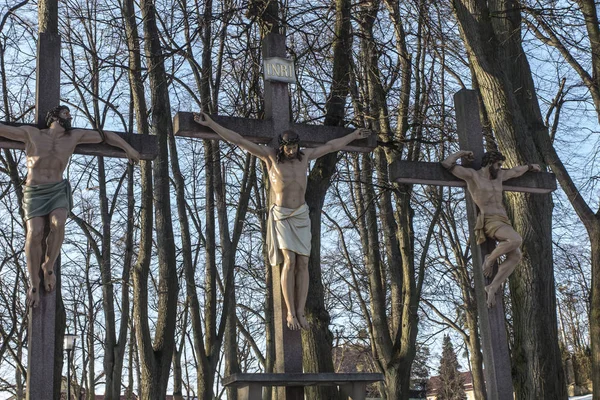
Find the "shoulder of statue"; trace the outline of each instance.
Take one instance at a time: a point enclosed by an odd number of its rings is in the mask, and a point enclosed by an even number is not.
[[[41,129],[34,126],[26,125],[20,127],[22,129],[28,133],[31,134],[47,134],[49,130],[49,128],[43,128]]]

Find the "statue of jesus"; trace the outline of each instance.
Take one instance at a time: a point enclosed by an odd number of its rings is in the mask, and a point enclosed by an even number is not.
[[[468,190],[479,209],[475,230],[476,239],[478,244],[484,243],[488,237],[498,242],[496,248],[486,256],[482,266],[484,276],[491,278],[493,274],[493,264],[502,256],[506,256],[505,260],[498,265],[498,272],[490,284],[485,287],[488,308],[495,306],[495,294],[514,270],[517,264],[522,258],[520,247],[522,239],[512,226],[503,205],[502,184],[506,180],[520,176],[529,171],[541,171],[538,164],[530,164],[526,166],[517,166],[510,169],[501,169],[505,158],[499,151],[492,151],[485,153],[482,159],[482,167],[478,170],[462,167],[455,162],[462,157],[473,160],[473,152],[462,150],[447,157],[441,165],[457,177],[466,181]]]
[[[371,130],[360,128],[343,137],[332,140],[318,147],[299,149],[299,136],[291,130],[283,132],[279,137],[279,147],[276,149],[251,142],[235,132],[223,127],[214,121],[205,113],[194,114],[194,119],[197,123],[209,127],[225,140],[237,145],[265,162],[271,189],[271,206],[269,212],[267,232],[267,244],[270,264],[274,266],[283,263],[281,278],[282,293],[288,311],[286,321],[290,330],[305,329],[309,327],[304,310],[307,298],[309,281],[308,262],[311,249],[311,230],[308,207],[305,202],[309,161],[339,150],[354,140],[365,138],[371,134]]]
[[[25,252],[30,283],[27,295],[27,306],[36,308],[39,303],[40,266],[44,274],[44,289],[49,292],[53,290],[56,284],[54,265],[60,252],[64,237],[66,219],[72,206],[71,189],[69,182],[63,178],[63,173],[73,152],[78,144],[102,143],[103,138],[100,132],[91,130],[71,129],[71,117],[69,108],[65,106],[57,106],[46,115],[47,129],[40,129],[30,126],[17,127],[0,124],[0,136],[8,139],[25,143],[27,178],[23,190],[23,208],[25,216],[27,232],[25,246]],[[112,132],[104,131],[106,143],[123,149],[131,161],[139,161],[140,154],[118,135]],[[46,254],[42,254],[42,243],[47,217],[49,222]]]

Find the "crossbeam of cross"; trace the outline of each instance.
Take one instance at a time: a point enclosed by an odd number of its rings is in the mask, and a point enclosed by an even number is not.
[[[121,132],[114,132],[126,141],[140,153],[140,160],[153,160],[157,154],[157,142],[155,136],[132,134]],[[97,144],[86,144],[78,145],[75,149],[74,154],[78,154],[94,156],[101,156],[117,158],[127,158],[126,153],[122,150],[104,143]],[[25,143],[19,142],[0,137],[0,148],[11,149],[18,149],[25,150]],[[20,126],[27,125],[37,127],[40,125],[30,124],[17,124],[2,122],[6,125]],[[90,129],[75,128],[81,130],[87,130],[94,131]]]
[[[273,120],[261,120],[248,118],[232,117],[213,115],[212,119],[225,128],[242,133],[245,138],[257,144],[270,144],[281,131],[276,130],[276,125]],[[300,136],[302,147],[314,147],[325,143],[330,140],[344,136],[355,130],[350,128],[330,126],[299,124],[289,122],[285,129],[293,130]],[[216,133],[209,128],[198,124],[193,120],[193,112],[178,112],[174,118],[174,129],[177,136],[201,139],[209,139],[222,140]],[[355,140],[343,148],[344,151],[369,152],[373,150],[376,145],[376,137],[371,135],[368,139]]]

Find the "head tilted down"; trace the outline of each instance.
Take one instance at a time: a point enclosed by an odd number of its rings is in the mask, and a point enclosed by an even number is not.
[[[70,115],[70,109],[66,106],[60,105],[50,110],[46,115],[46,124],[49,129],[53,122],[58,121],[61,126],[66,130],[71,129],[71,122],[72,118]]]
[[[278,163],[287,160],[291,160],[295,159],[302,160],[302,157],[304,154],[299,148],[300,139],[297,133],[291,130],[288,130],[279,135],[279,146],[277,150],[276,158]]]
[[[482,168],[489,167],[490,176],[494,179],[496,179],[504,161],[507,159],[503,154],[498,151],[491,151],[485,153],[482,158]]]

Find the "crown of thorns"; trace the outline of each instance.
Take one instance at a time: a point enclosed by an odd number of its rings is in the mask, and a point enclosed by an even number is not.
[[[279,135],[279,145],[282,146],[290,145],[299,144],[300,140],[300,138],[296,136],[297,137],[289,138],[283,138],[283,136],[281,135]]]
[[[502,161],[502,162],[506,160],[506,158],[503,154],[498,151],[492,151],[485,153],[482,159],[482,167],[484,167],[488,165],[494,164],[495,162]]]

